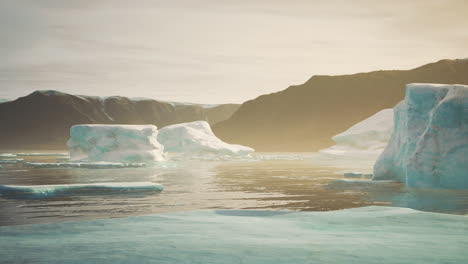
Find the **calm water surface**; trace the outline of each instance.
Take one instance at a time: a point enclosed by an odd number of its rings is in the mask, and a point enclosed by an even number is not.
[[[363,179],[348,179],[342,176],[344,172],[355,171],[371,171],[371,163],[336,160],[332,158],[324,158],[317,154],[278,153],[257,153],[252,158],[240,160],[199,160],[169,161],[155,167],[113,169],[43,168],[31,168],[21,164],[4,165],[0,172],[0,185],[37,185],[130,182],[152,182],[164,184],[165,189],[161,192],[144,192],[106,191],[90,194],[73,193],[73,195],[43,199],[26,199],[0,193],[0,225],[11,225],[33,223],[42,223],[120,217],[168,212],[205,209],[250,209],[273,210],[320,211],[376,205],[399,206],[428,211],[461,214],[468,214],[468,192],[447,190],[418,190],[406,188],[402,184],[389,182],[373,183]],[[55,162],[58,157],[33,157],[23,157],[26,161],[47,162]]]

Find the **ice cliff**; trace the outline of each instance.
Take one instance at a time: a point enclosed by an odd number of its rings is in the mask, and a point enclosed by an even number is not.
[[[411,187],[428,188],[468,188],[468,86],[460,85],[426,84],[409,84],[406,88],[406,98],[395,107],[394,131],[388,144],[374,166],[374,180],[393,180],[400,181]]]
[[[152,162],[164,160],[163,147],[156,139],[158,132],[156,126],[152,125],[76,125],[70,128],[70,138],[67,144],[69,149],[71,161],[78,161],[98,162],[102,161],[111,162]]]
[[[163,145],[166,151],[170,152],[194,155],[214,154],[215,155],[245,155],[254,151],[253,149],[245,146],[226,143],[216,137],[208,123],[204,121],[197,121],[193,122],[177,124],[165,127],[159,130],[157,138],[159,142]]]

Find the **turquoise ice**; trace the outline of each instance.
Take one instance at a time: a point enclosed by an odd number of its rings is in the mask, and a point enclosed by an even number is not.
[[[5,263],[58,263],[62,264],[79,263],[178,263],[247,263],[251,264],[292,263],[406,263],[416,264],[443,263],[468,263],[468,217],[462,216],[421,212],[410,209],[389,207],[367,207],[362,208],[324,212],[286,212],[226,210],[184,212],[103,220],[47,224],[0,227],[0,259]]]
[[[405,99],[395,107],[394,131],[389,143],[377,161],[374,167],[374,179],[381,180],[396,180],[406,183],[409,187],[430,188],[468,188],[468,86],[460,85],[425,84],[408,84]]]
[[[152,125],[117,125],[95,124],[89,124],[87,125],[76,125],[70,128],[70,138],[67,144],[70,152],[70,160],[75,161],[100,162],[119,162],[130,163],[141,162],[150,163],[164,160],[163,147],[156,139],[158,132],[156,126]]]

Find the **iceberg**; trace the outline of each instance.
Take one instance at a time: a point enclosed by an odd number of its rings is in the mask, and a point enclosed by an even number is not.
[[[215,155],[246,155],[255,151],[252,148],[240,145],[230,144],[224,142],[215,136],[209,124],[205,121],[196,121],[194,122],[184,123],[167,126],[160,129],[158,134],[157,139],[164,147],[164,149],[168,152],[196,155],[214,154]]]
[[[0,185],[0,197],[19,199],[43,199],[55,197],[72,196],[92,195],[113,194],[121,192],[130,193],[128,192],[138,193],[150,191],[162,191],[164,187],[160,184],[149,182],[119,182],[117,183],[101,183],[79,184],[69,184],[47,185]]]
[[[136,163],[141,162],[148,163],[162,161],[166,158],[163,152],[163,146],[156,140],[158,132],[156,126],[152,125],[112,125],[91,124],[87,125],[76,125],[70,128],[70,138],[67,144],[70,152],[70,161],[108,162]]]
[[[468,263],[467,236],[468,217],[464,216],[422,212],[406,208],[384,207],[369,207],[323,212],[262,211],[246,210],[217,210],[182,212],[87,221],[11,226],[0,226],[0,259],[6,263],[65,263],[69,264],[96,263],[163,263],[167,264],[194,263],[241,263],[260,264],[283,263],[308,263],[312,264],[335,263],[409,263],[416,264],[445,263],[449,264]]]
[[[394,131],[387,146],[374,165],[374,180],[393,180],[403,182],[409,187],[428,188],[446,188],[451,189],[468,188],[468,86],[460,85],[430,84],[409,84],[406,88],[406,98],[395,107]]]
[[[368,118],[354,125],[345,131],[332,137],[332,140],[337,144],[331,147],[320,151],[322,153],[337,155],[345,155],[368,154],[377,156],[382,153],[391,136],[393,128],[393,109],[385,109],[380,111]]]

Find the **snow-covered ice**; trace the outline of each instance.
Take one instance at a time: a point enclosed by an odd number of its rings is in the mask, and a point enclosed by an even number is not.
[[[70,152],[70,161],[78,161],[101,162],[99,161],[128,163],[143,162],[150,163],[164,160],[163,146],[157,140],[157,136],[158,132],[156,126],[152,125],[94,125],[75,125],[70,130],[70,138],[67,144]]]
[[[350,156],[366,154],[376,157],[383,151],[389,140],[393,129],[393,109],[385,109],[380,111],[368,118],[354,125],[345,131],[332,137],[332,140],[337,144],[329,148],[321,150],[321,153],[337,155],[348,155]]]
[[[165,151],[169,152],[186,154],[191,155],[202,155],[206,154],[223,155],[245,155],[255,151],[252,148],[240,145],[230,144],[224,142],[215,136],[209,124],[205,121],[196,121],[194,122],[184,123],[167,126],[160,129],[157,138],[160,143],[164,146]]]
[[[262,211],[244,210],[218,210],[183,212],[88,221],[0,227],[0,259],[6,263],[58,263],[62,264],[103,263],[243,263],[257,264],[286,263],[394,263],[430,264],[435,263],[468,263],[468,252],[466,248],[468,241],[468,217],[462,216],[422,212],[404,208],[386,207],[366,207],[345,210],[322,212]]]
[[[411,187],[432,188],[468,188],[468,86],[460,85],[428,84],[408,84],[406,90],[406,98],[395,107],[395,115],[394,130],[390,142],[375,164],[374,169],[374,179],[378,180],[385,179],[400,181]]]
[[[0,196],[9,198],[36,199],[41,199],[54,197],[71,196],[71,195],[110,194],[120,192],[135,192],[135,193],[147,191],[162,191],[164,187],[160,184],[149,182],[118,182],[116,183],[100,183],[78,184],[68,184],[46,185],[0,185]]]

